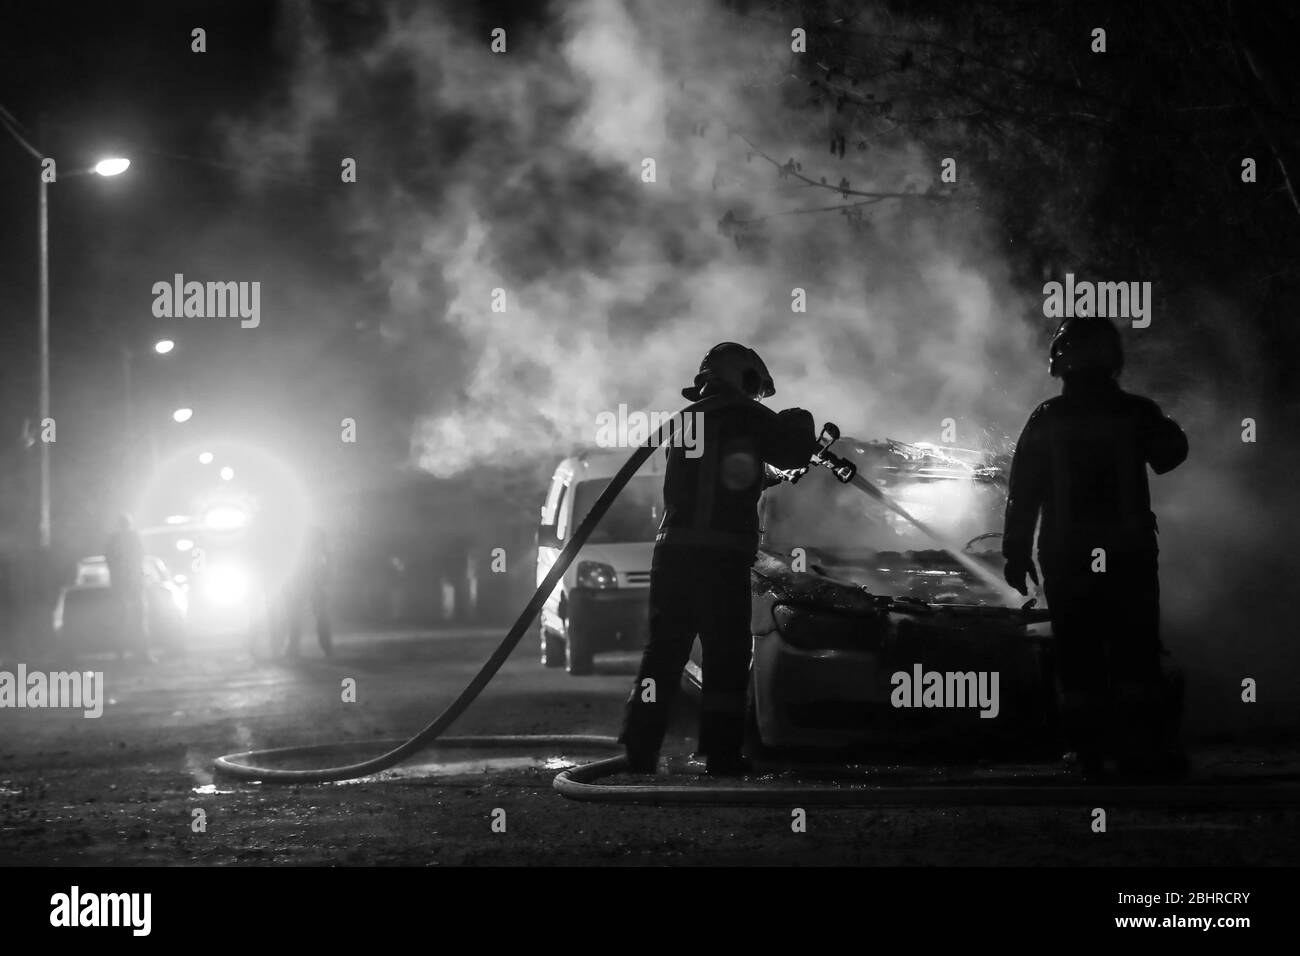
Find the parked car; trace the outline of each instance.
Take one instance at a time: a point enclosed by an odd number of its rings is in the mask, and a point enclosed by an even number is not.
[[[66,652],[105,651],[125,652],[129,648],[122,632],[122,620],[111,590],[107,562],[104,556],[89,556],[78,561],[73,585],[60,589],[53,614],[54,637],[60,648]],[[147,554],[142,561],[145,601],[145,614],[148,644],[151,649],[180,650],[184,648],[189,599],[185,586],[177,581],[160,558]]]
[[[647,642],[649,578],[654,542],[663,512],[662,495],[664,455],[653,454],[626,486],[547,599],[540,616],[541,661],[547,667],[565,666],[571,675],[591,674],[595,653],[617,649],[639,649]],[[577,526],[627,458],[628,451],[599,450],[564,459],[555,470],[542,511],[538,534],[537,583],[542,583]]]
[[[1005,605],[1002,595],[894,513],[822,469],[812,469],[797,485],[779,484],[766,490],[760,502],[762,525],[761,551],[751,574],[753,654],[749,714],[751,742],[775,748],[913,747],[961,742],[977,749],[996,742],[1047,743],[1055,733],[1054,657],[1046,610]],[[865,442],[845,438],[836,450],[916,517],[966,546],[967,555],[1001,577],[1000,532],[1005,496],[1004,464],[973,452],[891,441]],[[894,706],[903,681],[932,673],[960,675],[956,687],[974,692],[978,675],[997,674],[996,719],[981,718],[979,706]],[[698,689],[702,675],[698,641],[687,669],[687,681]]]

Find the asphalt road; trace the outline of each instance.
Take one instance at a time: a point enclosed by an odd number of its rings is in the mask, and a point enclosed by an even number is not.
[[[1107,833],[1093,832],[1091,807],[808,809],[806,830],[796,833],[788,808],[614,806],[568,802],[550,789],[556,769],[585,758],[583,754],[435,752],[399,773],[358,783],[284,787],[213,780],[212,758],[233,751],[347,740],[358,742],[358,757],[368,740],[409,735],[437,713],[469,679],[500,637],[496,631],[345,633],[328,661],[308,639],[297,663],[254,661],[238,646],[214,643],[153,665],[101,656],[80,659],[78,668],[105,672],[104,714],[95,720],[69,709],[0,709],[0,865],[265,864],[387,865],[632,864],[1218,865],[1293,864],[1300,859],[1300,808],[1187,812],[1110,807]],[[530,636],[452,732],[459,734],[614,734],[636,660],[629,655],[597,659],[598,674],[578,679],[540,665]],[[1293,754],[1239,753],[1239,762],[1278,766]],[[675,732],[669,748],[688,751],[691,742]],[[355,701],[344,701],[344,681],[355,680]],[[692,716],[684,706],[679,731],[689,728]],[[0,662],[0,670],[15,671],[17,660]]]

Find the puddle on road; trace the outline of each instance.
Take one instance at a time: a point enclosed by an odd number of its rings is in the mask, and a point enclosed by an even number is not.
[[[534,769],[558,772],[601,758],[595,755],[581,760],[565,755],[539,755],[501,754],[499,750],[479,756],[457,755],[458,759],[433,761],[425,759],[406,763],[367,777],[333,782],[339,785],[458,776]]]
[[[192,793],[199,795],[216,795],[231,794],[236,791],[217,788],[213,783],[192,788]]]

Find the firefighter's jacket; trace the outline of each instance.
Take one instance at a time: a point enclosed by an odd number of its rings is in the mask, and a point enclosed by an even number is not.
[[[1003,552],[1008,561],[1028,561],[1040,511],[1042,518],[1038,551],[1041,562],[1076,565],[1078,555],[1098,547],[1134,551],[1157,549],[1157,523],[1151,507],[1146,467],[1161,475],[1184,462],[1189,450],[1184,431],[1151,400],[1124,392],[1112,378],[1085,383],[1067,382],[1061,394],[1042,403],[1033,411],[1017,443],[1010,475]]]
[[[755,554],[758,541],[757,502],[764,485],[764,462],[786,471],[807,464],[817,445],[811,414],[799,409],[788,409],[778,413],[755,401],[745,401],[704,412],[695,436],[696,450],[675,445],[669,449],[664,486],[665,513],[656,539],[659,544],[710,548]]]

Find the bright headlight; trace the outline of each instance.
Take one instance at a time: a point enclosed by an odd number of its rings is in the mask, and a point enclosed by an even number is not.
[[[613,588],[618,586],[616,570],[612,567],[598,562],[584,561],[579,563],[576,578],[578,586],[597,589]]]
[[[239,604],[247,597],[250,589],[250,582],[247,572],[241,567],[229,565],[209,566],[204,574],[203,581],[203,591],[207,598],[217,605],[228,606]]]
[[[214,530],[232,530],[244,527],[247,522],[246,513],[240,508],[232,506],[218,506],[210,509],[205,513],[204,520],[207,527]]]

